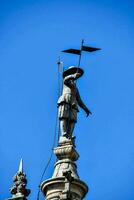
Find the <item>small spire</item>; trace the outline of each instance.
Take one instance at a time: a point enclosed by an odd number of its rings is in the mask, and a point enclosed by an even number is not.
[[[13,183],[13,185],[10,189],[11,194],[13,195],[11,199],[15,199],[19,197],[21,197],[25,199],[26,199],[26,198],[30,193],[31,191],[30,190],[26,188],[27,184],[27,180],[26,175],[23,170],[23,159],[21,159],[20,162],[18,171],[13,178],[14,185]]]
[[[19,170],[18,171],[23,173],[23,159],[21,158],[19,166]]]

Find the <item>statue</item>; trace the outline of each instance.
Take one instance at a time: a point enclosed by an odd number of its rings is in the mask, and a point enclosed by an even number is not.
[[[58,102],[58,112],[60,124],[60,128],[61,134],[62,136],[71,139],[72,137],[73,132],[75,125],[75,124],[77,121],[77,112],[79,112],[78,106],[80,107],[86,112],[87,116],[88,117],[91,112],[87,107],[82,100],[80,96],[79,91],[76,85],[76,80],[82,76],[84,72],[81,68],[75,67],[70,67],[69,69],[63,72],[63,88],[62,95],[59,97]]]

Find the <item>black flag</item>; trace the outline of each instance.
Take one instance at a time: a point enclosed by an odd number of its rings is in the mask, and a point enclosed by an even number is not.
[[[68,50],[63,50],[62,52],[75,54],[80,55],[81,53],[81,51],[76,49],[66,49]]]
[[[102,50],[100,48],[90,47],[86,46],[82,46],[82,51],[93,52],[93,51]]]
[[[74,54],[81,55],[82,50],[83,51],[92,52],[99,50],[102,50],[100,48],[90,47],[86,46],[82,46],[81,50],[75,49],[71,49],[63,50],[62,52]]]

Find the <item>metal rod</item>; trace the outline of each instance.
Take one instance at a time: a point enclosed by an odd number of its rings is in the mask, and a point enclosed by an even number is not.
[[[59,95],[58,96],[62,95],[61,94],[63,85],[62,76],[64,70],[63,66],[63,62],[61,62],[60,57],[60,55],[57,63],[58,65],[58,79],[59,91]]]
[[[78,64],[78,69],[80,66],[81,59],[82,53],[82,47],[84,43],[84,39],[82,39],[81,43],[81,47],[80,52]]]

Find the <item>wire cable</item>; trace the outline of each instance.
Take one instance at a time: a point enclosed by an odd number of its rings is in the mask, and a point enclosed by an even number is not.
[[[56,113],[56,118],[54,132],[53,145],[52,143],[51,153],[47,162],[47,164],[46,164],[40,179],[39,186],[37,194],[37,200],[41,199],[40,198],[40,191],[41,193],[40,187],[41,183],[43,180],[43,178],[50,163],[52,159],[53,155],[53,150],[57,142],[56,140],[57,132],[57,127],[58,129],[58,141],[59,139],[60,130],[59,132],[58,114],[58,107]],[[58,67],[58,92],[57,97],[58,99],[61,94],[62,84],[60,78],[60,70],[59,65],[63,65],[63,63],[59,61],[58,63],[57,61]],[[62,68],[64,67],[62,66],[61,66]],[[63,69],[62,70],[63,72]]]
[[[48,161],[45,167],[43,172],[39,183],[39,187],[37,195],[37,200],[41,199],[40,198],[40,190],[41,192],[40,187],[41,183],[43,180],[43,178],[50,163],[52,159],[53,155],[53,150],[55,146],[56,142],[57,128],[57,123],[58,119],[57,114],[56,112],[56,118],[55,127],[55,131],[54,136],[53,143],[50,156],[49,157]]]

